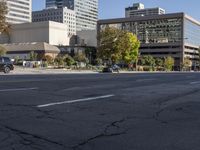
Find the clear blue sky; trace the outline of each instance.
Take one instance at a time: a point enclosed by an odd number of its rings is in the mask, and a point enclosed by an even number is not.
[[[99,0],[99,17],[100,19],[115,18],[120,17],[124,17],[124,8],[128,6],[130,6],[134,3],[139,2],[144,3],[146,8],[151,7],[158,7],[158,6],[163,8],[168,12],[166,13],[177,12],[184,12],[191,16],[200,21],[200,0]],[[32,0],[33,2],[33,10],[39,10],[44,8],[45,6],[45,0]]]

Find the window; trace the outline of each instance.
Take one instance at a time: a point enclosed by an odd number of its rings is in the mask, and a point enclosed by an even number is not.
[[[3,58],[5,63],[9,63],[10,61],[10,59],[5,57]]]

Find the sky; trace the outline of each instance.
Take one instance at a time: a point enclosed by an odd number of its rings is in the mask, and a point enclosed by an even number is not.
[[[115,18],[124,17],[125,15],[125,8],[132,5],[134,3],[135,3],[139,2],[144,4],[145,6],[145,8],[160,7],[165,9],[167,13],[182,12],[184,12],[196,19],[200,21],[200,0],[99,0],[99,19],[104,19]],[[44,8],[45,6],[45,0],[32,0],[33,2],[33,10],[39,10]]]

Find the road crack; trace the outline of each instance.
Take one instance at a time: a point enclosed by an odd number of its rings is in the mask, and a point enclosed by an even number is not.
[[[119,124],[124,122],[127,118],[123,118],[123,119],[116,121],[111,122],[110,124],[106,126],[102,133],[101,133],[97,135],[87,139],[72,147],[73,150],[77,150],[81,147],[86,145],[93,141],[101,138],[108,137],[119,136],[127,133],[127,130],[124,130],[120,132],[117,132],[109,133],[109,131],[111,128],[115,128],[119,129],[120,128]]]
[[[33,148],[39,150],[43,150],[39,148],[36,143],[37,140],[48,143],[54,145],[55,145],[63,149],[67,148],[66,147],[65,145],[56,141],[51,140],[47,138],[34,134],[28,132],[22,131],[18,129],[16,129],[6,125],[1,125],[1,127],[9,131],[13,134],[19,137],[20,139],[20,144],[24,146],[29,146]]]

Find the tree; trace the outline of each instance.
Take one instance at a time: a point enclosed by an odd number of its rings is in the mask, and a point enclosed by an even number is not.
[[[0,56],[4,56],[6,53],[6,49],[4,47],[0,45]]]
[[[30,61],[36,61],[38,56],[38,54],[36,52],[32,51],[31,51],[29,55]]]
[[[154,67],[155,65],[155,58],[154,60],[153,56],[149,55],[146,55],[142,56],[141,60],[141,64],[145,66],[147,66]]]
[[[75,53],[74,60],[78,62],[82,62],[88,64],[89,62],[88,58],[84,55],[86,54],[81,53],[77,53],[76,55]]]
[[[6,19],[6,15],[8,11],[7,9],[7,5],[5,1],[3,0],[1,0],[0,3],[0,33],[4,31],[7,27]]]
[[[75,64],[75,60],[69,55],[68,54],[64,56],[64,62],[65,62],[67,66],[71,66]]]
[[[158,67],[163,67],[164,63],[163,59],[159,58],[155,58],[155,65]]]
[[[54,62],[60,67],[62,66],[63,68],[64,64],[64,60],[62,56],[60,55],[59,55],[55,58]]]
[[[127,31],[121,30],[111,27],[106,27],[105,29],[101,31],[99,38],[99,42],[98,53],[99,58],[100,58],[105,61],[106,59],[110,63],[114,64],[119,61],[122,60],[127,63],[129,64],[137,61],[139,53],[138,51],[140,44],[136,36],[131,33]]]
[[[126,40],[128,41],[124,44],[126,44],[125,48],[126,47],[122,53],[122,57],[123,61],[125,61],[128,65],[130,64],[134,64],[134,63],[136,64],[136,68],[137,68],[137,64],[139,55],[139,51],[140,43],[137,38],[136,35],[132,34],[134,33],[129,33],[127,32],[124,38],[125,42]]]
[[[170,56],[169,56],[165,58],[164,61],[164,66],[167,72],[168,71],[172,71],[174,64],[175,63],[174,58],[173,58]]]
[[[98,58],[95,60],[95,64],[99,66],[103,64],[103,63],[102,59]]]
[[[42,59],[43,60],[47,62],[49,64],[53,64],[54,60],[53,57],[52,57],[49,55],[44,55]]]
[[[99,39],[98,56],[100,58],[105,61],[108,61],[108,63],[115,63],[119,60],[121,59],[121,52],[120,50],[122,46],[121,45],[122,41],[120,41],[121,37],[119,36],[123,36],[122,32],[123,31],[112,27],[106,27],[105,29],[100,32],[98,39]]]
[[[185,71],[186,69],[186,71],[191,69],[192,65],[192,61],[188,58],[190,57],[185,57],[183,62],[183,66],[182,66]]]

